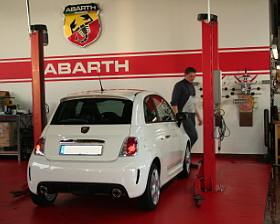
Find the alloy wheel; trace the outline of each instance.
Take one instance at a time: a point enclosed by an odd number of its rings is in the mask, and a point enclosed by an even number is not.
[[[157,169],[154,169],[152,172],[151,179],[151,183],[150,181],[151,186],[150,187],[151,191],[151,195],[154,205],[156,205],[158,203],[160,195],[160,179],[159,174]]]

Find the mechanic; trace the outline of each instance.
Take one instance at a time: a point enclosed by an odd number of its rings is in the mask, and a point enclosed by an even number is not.
[[[192,67],[187,67],[185,70],[184,75],[184,79],[176,83],[173,90],[171,104],[173,109],[176,115],[179,112],[184,112],[186,115],[187,119],[182,122],[184,128],[186,132],[189,136],[191,140],[191,144],[194,145],[198,138],[198,133],[197,135],[195,116],[196,116],[198,121],[198,125],[202,125],[202,120],[198,110],[195,97],[196,95],[195,89],[193,83],[194,80],[196,76],[196,70]]]

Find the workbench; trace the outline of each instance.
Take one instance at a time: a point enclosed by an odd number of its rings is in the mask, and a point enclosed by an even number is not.
[[[22,154],[27,152],[27,147],[31,148],[30,150],[31,152],[33,143],[32,140],[32,114],[27,114],[13,115],[5,114],[0,116],[0,137],[1,135],[0,144],[0,155],[14,156],[12,155],[17,156],[18,161],[21,162]]]

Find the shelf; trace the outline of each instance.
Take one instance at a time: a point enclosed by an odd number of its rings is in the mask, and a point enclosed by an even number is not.
[[[0,151],[0,155],[16,155],[17,157],[18,153],[17,151],[16,151]]]
[[[16,145],[14,145],[10,147],[0,147],[0,155],[13,155],[17,156],[19,163],[21,160],[21,158],[23,154],[24,150],[26,150],[26,146],[27,142],[25,138],[28,131],[27,130],[31,131],[32,133],[32,115],[30,114],[27,115],[23,114],[17,115],[0,115],[0,123],[4,122],[7,123],[15,123],[16,129]],[[32,135],[31,133],[31,137],[32,139]],[[33,148],[33,144],[32,142],[32,146]]]

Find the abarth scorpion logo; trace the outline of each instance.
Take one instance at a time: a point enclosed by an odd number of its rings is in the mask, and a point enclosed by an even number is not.
[[[100,10],[98,5],[94,3],[89,4],[69,5],[64,10],[65,19],[64,22],[64,32],[68,40],[77,45],[83,47],[85,47],[97,40],[101,32],[101,28],[99,14]]]
[[[84,134],[88,132],[90,128],[86,126],[82,127],[81,128],[81,133],[83,133]]]

